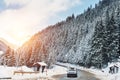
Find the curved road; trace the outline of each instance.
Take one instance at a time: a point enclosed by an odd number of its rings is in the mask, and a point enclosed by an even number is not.
[[[56,75],[52,76],[53,79],[58,80],[99,80],[101,79],[97,79],[94,74],[84,71],[80,70],[78,70],[77,73],[78,73],[78,77],[76,78],[67,78],[67,75],[65,74]]]

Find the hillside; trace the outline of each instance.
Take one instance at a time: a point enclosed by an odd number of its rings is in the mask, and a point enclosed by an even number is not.
[[[0,51],[6,52],[8,48],[8,44],[7,46],[1,39],[0,42]]]
[[[8,45],[6,42],[5,40],[4,42],[3,38],[1,41],[0,39],[0,52],[1,50],[2,54],[0,54],[0,65],[6,65],[11,66],[15,65],[15,59],[14,54],[14,50],[9,46]]]
[[[17,45],[15,45],[2,38],[0,38],[0,41],[4,42],[4,43],[12,49],[16,49]]]
[[[106,67],[108,62],[110,62],[117,61],[117,57],[118,59],[120,55],[120,42],[119,44],[120,38],[120,0],[105,0],[101,1],[97,4],[95,4],[95,8],[91,8],[93,7],[91,6],[83,13],[75,17],[74,14],[71,16],[67,17],[65,21],[58,22],[57,24],[49,26],[45,29],[42,31],[37,33],[28,41],[19,48],[16,53],[17,63],[19,65],[24,65],[22,64],[29,65],[29,66],[35,62],[44,60],[50,64],[52,64],[57,61],[66,62],[77,64],[88,67],[94,66],[98,68],[105,67]]]

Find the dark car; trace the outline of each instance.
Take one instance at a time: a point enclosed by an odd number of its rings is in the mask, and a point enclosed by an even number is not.
[[[77,76],[77,69],[73,68],[69,68],[67,72],[67,77],[74,78],[78,77]]]

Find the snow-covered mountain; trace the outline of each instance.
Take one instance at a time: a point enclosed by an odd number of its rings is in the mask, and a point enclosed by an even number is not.
[[[4,42],[3,38],[1,41],[0,39],[0,53],[1,51],[0,58],[0,65],[6,65],[11,66],[15,65],[14,51],[11,47],[10,49],[10,45],[9,47],[8,44],[6,42],[5,40]]]
[[[17,46],[18,48],[18,46],[9,42],[3,38],[0,38],[0,41],[4,42],[6,45],[13,49],[16,49]]]
[[[2,52],[6,53],[8,49],[8,47],[4,42],[0,40],[0,51],[4,51]]]
[[[42,60],[46,61],[51,64],[55,62],[56,61],[67,62],[77,64],[88,67],[93,66],[97,67],[98,68],[104,67],[106,66],[108,62],[112,62],[117,60],[117,59],[120,55],[120,29],[120,0],[103,0],[96,4],[95,3],[95,8],[91,8],[93,7],[91,6],[83,13],[75,17],[74,14],[71,16],[67,17],[65,21],[58,22],[57,24],[49,26],[47,28],[40,32],[36,33],[33,37],[17,50],[16,54],[18,61],[17,59],[17,64],[21,65],[23,64],[30,65],[35,62],[38,61],[42,61]]]

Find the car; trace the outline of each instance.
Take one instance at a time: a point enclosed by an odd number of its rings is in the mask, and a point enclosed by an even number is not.
[[[73,68],[69,68],[67,72],[67,77],[70,78],[76,78],[77,76],[77,69]]]

